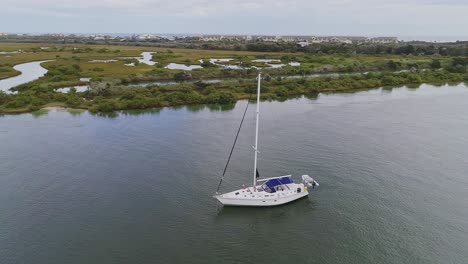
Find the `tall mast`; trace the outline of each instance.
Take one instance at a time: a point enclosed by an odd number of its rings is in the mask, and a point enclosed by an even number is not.
[[[255,192],[256,186],[257,166],[258,146],[258,140],[259,120],[259,114],[260,94],[261,74],[262,73],[259,73],[258,78],[257,101],[256,114],[256,123],[255,140],[255,144],[254,148],[255,154],[254,164],[253,183],[254,190]]]

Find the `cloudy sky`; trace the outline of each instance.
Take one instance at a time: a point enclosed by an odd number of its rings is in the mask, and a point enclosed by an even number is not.
[[[95,32],[118,33],[180,33],[271,34],[275,35],[294,34],[317,35],[420,36],[448,37],[468,40],[468,0],[2,0],[0,12],[0,32],[73,32],[82,33]]]

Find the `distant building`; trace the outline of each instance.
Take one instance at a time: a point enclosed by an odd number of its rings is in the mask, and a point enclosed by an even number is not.
[[[243,41],[248,39],[248,36],[240,35],[204,35],[199,37],[199,40],[204,41]]]
[[[339,39],[335,37],[331,36],[318,36],[316,37],[312,37],[310,40],[311,43],[326,43],[335,42],[339,42]]]
[[[368,41],[368,37],[356,36],[346,36],[348,37],[344,37],[349,40],[353,43],[357,43],[358,44],[360,43],[364,43]]]
[[[113,37],[104,35],[90,35],[89,38],[95,40],[108,40],[113,39]]]
[[[303,36],[281,36],[277,38],[279,39],[278,40],[286,42],[290,42],[305,41],[307,40],[307,37]]]
[[[203,35],[205,36],[201,36],[200,39],[202,41],[218,41],[222,40],[222,37],[224,36],[218,35]]]
[[[161,39],[161,37],[149,34],[142,34],[144,35],[139,35],[137,38],[140,40],[157,40]]]
[[[314,43],[339,43],[350,44],[354,43],[358,44],[365,43],[377,43],[382,44],[393,43],[397,43],[398,39],[395,37],[379,37],[371,38],[359,36],[283,36],[261,35],[252,36],[248,35],[202,35],[198,36],[192,36],[187,38],[195,41],[203,41],[207,42],[214,41],[248,41],[253,40],[265,42],[292,42],[296,43],[302,47],[304,47]],[[143,35],[138,38],[148,39],[152,39],[154,37],[150,35]],[[181,39],[180,37],[176,37],[176,39]]]
[[[228,36],[223,36],[222,35],[221,40],[236,41],[242,41],[246,39],[246,36],[242,36],[230,35]]]
[[[376,38],[371,38],[367,41],[371,43],[381,44],[385,44],[398,43],[398,38],[396,37],[374,37]]]
[[[255,39],[260,41],[269,42],[276,42],[281,38],[278,36],[256,36]]]
[[[175,37],[173,36],[161,36],[160,35],[161,39],[164,39],[172,41],[176,40],[175,39]]]
[[[311,44],[307,41],[303,41],[301,42],[297,42],[298,45],[302,47],[305,47],[310,45]]]
[[[53,37],[64,38],[65,36],[65,34],[58,33],[55,33],[51,34],[45,34],[41,36]],[[24,36],[27,36],[25,33]]]

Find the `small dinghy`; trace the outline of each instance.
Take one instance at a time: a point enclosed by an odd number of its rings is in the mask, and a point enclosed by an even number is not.
[[[254,150],[254,162],[253,185],[250,187],[244,187],[240,189],[225,193],[217,193],[213,196],[222,204],[226,206],[273,206],[285,204],[307,196],[308,196],[310,188],[314,189],[320,185],[308,175],[302,175],[302,182],[298,183],[295,183],[291,175],[267,178],[260,178],[257,168],[258,146],[258,137],[259,115],[260,97],[261,75],[260,73],[258,76],[257,103],[256,116],[256,132]],[[219,184],[218,187],[218,191],[223,179],[231,155],[230,155]],[[245,115],[245,110],[244,116],[241,122],[241,126]],[[235,145],[237,137],[233,144]],[[231,154],[234,147],[231,150]]]

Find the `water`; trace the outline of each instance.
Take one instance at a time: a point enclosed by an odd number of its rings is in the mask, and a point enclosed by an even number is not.
[[[297,62],[290,62],[286,64],[281,63],[280,64],[281,60],[275,59],[255,59],[257,60],[252,60],[252,62],[264,62],[268,69],[269,68],[281,68],[287,65],[295,67],[297,67],[301,65],[301,63]]]
[[[285,66],[285,64],[265,64],[270,68],[281,68]]]
[[[21,50],[16,50],[18,51],[6,51],[8,52],[4,51],[0,51],[0,55],[8,54],[12,54],[25,53],[25,52]]]
[[[152,66],[158,63],[151,60],[153,58],[153,54],[157,52],[142,52],[141,54],[142,58],[138,58],[138,60],[141,64],[142,63]]]
[[[81,85],[79,86],[65,87],[56,89],[57,92],[64,93],[69,93],[71,88],[75,88],[76,90],[76,92],[85,92],[89,90],[87,89],[90,89],[89,85]]]
[[[215,190],[246,102],[242,101],[231,107],[197,106],[121,113],[117,116],[103,116],[63,111],[52,111],[44,115],[25,114],[0,117],[0,263],[61,263],[336,263],[466,263],[468,243],[468,164],[466,160],[468,156],[468,87],[463,85],[438,87],[423,84],[420,88],[377,89],[349,94],[320,95],[315,98],[292,99],[284,102],[261,102],[259,172],[265,176],[309,174],[319,181],[320,189],[307,198],[288,205],[274,208],[223,208],[217,214],[215,201],[211,196]],[[254,109],[251,105],[228,171],[224,192],[250,183],[253,164]]]
[[[275,59],[255,59],[257,60],[252,60],[252,62],[261,62],[266,63],[277,62],[281,62],[281,60]]]
[[[209,79],[207,80],[193,80],[173,81],[156,81],[146,82],[132,83],[127,86],[133,87],[134,86],[140,87],[144,87],[156,85],[161,86],[174,85],[184,83],[194,83],[199,82],[207,84],[212,84],[219,83],[223,81],[231,81],[236,79]]]
[[[243,67],[241,65],[237,64],[224,64],[233,60],[235,59],[229,58],[212,58],[208,60],[210,61],[210,63],[214,64],[219,67],[227,69],[235,69],[233,70],[243,69]],[[203,60],[199,60],[201,64],[203,61]]]
[[[255,66],[249,67],[244,67],[238,64],[223,64],[231,61],[235,59],[229,58],[212,58],[208,60],[210,61],[210,63],[214,64],[219,67],[227,69],[232,69],[236,70],[241,69],[248,69],[250,68],[259,69],[261,68]],[[292,67],[297,67],[301,65],[299,62],[291,62],[287,64],[284,64],[278,63],[282,61],[281,60],[275,59],[255,59],[257,60],[252,60],[252,62],[260,62],[264,63],[266,69],[267,68],[281,68],[287,65],[294,66]],[[203,63],[203,60],[199,60],[200,63]]]
[[[231,58],[212,58],[208,60],[211,62],[209,63],[215,64],[229,62],[235,59]],[[199,60],[200,63],[203,63],[203,60]]]
[[[228,79],[230,78],[224,79],[214,79],[192,80],[174,81],[170,80],[170,81],[165,80],[161,81],[139,82],[129,84],[129,86],[143,86],[143,87],[155,85],[161,86],[172,85],[183,83],[192,83],[201,82],[207,84],[212,84],[219,83],[225,81],[248,80],[253,80],[250,78],[236,78]],[[302,78],[309,79],[323,77],[333,77],[335,78],[344,75],[351,75],[362,74],[360,73],[318,73],[320,74],[297,75],[277,75],[274,77],[279,77],[287,79],[298,79]]]
[[[244,67],[240,65],[224,64],[215,64],[219,67],[227,69],[232,69],[236,70],[243,69],[248,69],[248,67]],[[257,68],[256,66],[255,68]]]
[[[141,57],[122,57],[119,59],[135,59],[142,63],[152,66],[157,64],[157,62],[153,61],[152,62],[153,54],[158,53],[156,52],[142,52],[141,55]],[[130,64],[125,64],[125,66],[135,66],[135,64],[133,63],[128,63]]]
[[[177,63],[170,63],[164,68],[175,70],[181,70],[190,71],[195,69],[199,69],[203,68],[202,66],[198,65],[188,65]]]
[[[47,73],[47,69],[43,68],[40,64],[49,61],[38,61],[36,62],[31,62],[15,65],[14,69],[22,73],[17,76],[1,80],[0,81],[0,90],[6,92],[10,92],[9,89],[22,84],[30,82],[39,78],[43,76]]]
[[[88,61],[91,63],[113,63],[119,61],[117,60],[110,59],[108,60],[94,60]]]

